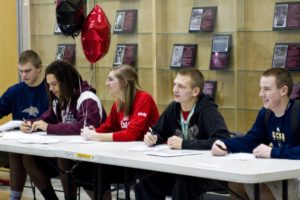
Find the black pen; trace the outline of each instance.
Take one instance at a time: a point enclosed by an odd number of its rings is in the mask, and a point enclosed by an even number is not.
[[[157,142],[158,140],[163,141],[162,137],[158,134],[154,134],[152,129],[153,128],[149,127],[149,131],[152,136],[156,136],[157,138]]]
[[[24,121],[26,125],[29,129],[30,131],[32,128],[33,127],[27,124],[27,119],[26,121],[24,117],[23,120]]]
[[[149,131],[152,136],[156,136],[155,135],[157,136],[155,133],[154,135],[152,129],[153,128],[149,127]]]
[[[225,148],[221,145],[217,143],[216,142],[216,146],[220,149],[224,151],[227,151],[227,148]]]

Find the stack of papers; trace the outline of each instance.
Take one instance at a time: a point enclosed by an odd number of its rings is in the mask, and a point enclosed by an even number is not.
[[[0,126],[0,132],[8,131],[14,129],[19,128],[22,122],[21,120],[12,120],[14,121],[10,121]]]
[[[190,155],[203,154],[199,151],[193,150],[179,150],[167,149],[163,149],[165,150],[157,151],[149,151],[144,153],[148,155],[149,155],[165,157],[169,157],[182,156]]]
[[[128,149],[131,151],[145,152],[150,151],[158,151],[166,149],[169,149],[168,145],[165,144],[153,146],[150,147],[144,144],[142,145],[141,145]]]
[[[170,149],[168,145],[164,144],[162,145],[158,145],[151,147],[149,147],[145,145],[143,145],[131,148],[130,151],[141,151],[148,155],[158,156],[165,157],[171,157],[182,156],[191,155],[202,154],[202,152],[201,151],[193,150],[178,150]]]
[[[29,144],[45,144],[58,143],[60,140],[56,138],[52,138],[51,136],[46,136],[46,132],[36,132],[29,134],[24,133],[20,131],[13,131],[9,132],[5,132],[2,137],[1,139],[6,140],[15,140],[20,143]]]
[[[222,158],[234,160],[249,160],[256,159],[254,155],[255,154],[247,153],[230,153],[223,157],[220,158]]]
[[[79,138],[72,139],[66,142],[68,143],[72,143],[85,144],[89,144],[98,143],[98,141],[88,141],[81,137]]]
[[[57,139],[51,138],[46,137],[41,136],[37,137],[22,139],[18,139],[17,142],[24,144],[50,144],[57,143],[61,140]]]

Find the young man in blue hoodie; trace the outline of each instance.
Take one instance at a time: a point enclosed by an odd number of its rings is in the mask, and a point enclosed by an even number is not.
[[[40,57],[35,51],[31,50],[25,50],[20,54],[18,62],[19,64],[19,73],[22,81],[10,87],[1,95],[0,100],[0,119],[12,113],[12,119],[15,120],[32,120],[37,118],[48,109],[48,98],[46,90],[46,84],[44,80],[44,76],[42,62]],[[26,171],[23,165],[22,160],[22,154],[10,153],[9,155],[10,177],[10,200],[16,200],[21,199],[22,193],[27,176]]]
[[[212,154],[216,156],[223,156],[229,153],[243,152],[252,153],[259,158],[295,159],[300,159],[300,153],[299,126],[294,126],[293,120],[299,121],[300,109],[295,100],[291,100],[289,97],[292,91],[293,81],[291,74],[286,69],[278,68],[272,68],[265,71],[262,75],[260,81],[260,91],[259,95],[263,101],[263,107],[259,112],[255,122],[252,127],[245,136],[237,138],[216,140],[212,148]],[[266,199],[273,198],[280,199],[282,196],[281,185],[281,181],[277,182],[269,182],[265,184],[261,184],[261,199]],[[243,185],[235,183],[229,183],[233,190],[242,196],[247,196],[252,200],[254,194],[252,185]],[[298,189],[296,180],[288,180],[289,196],[290,199],[298,199],[297,193]]]

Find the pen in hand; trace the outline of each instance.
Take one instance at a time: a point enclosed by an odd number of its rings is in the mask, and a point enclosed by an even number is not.
[[[216,146],[220,149],[224,151],[227,151],[227,148],[225,148],[221,145],[217,143],[216,142]]]
[[[158,141],[160,143],[164,141],[162,137],[159,133],[153,133],[153,130],[150,126],[149,128],[149,132],[153,137],[154,139],[155,137],[155,141],[153,141],[154,143],[152,144],[156,144]]]
[[[149,127],[149,132],[153,135],[152,129],[153,128]]]
[[[149,131],[147,132],[151,133],[146,137],[146,140],[144,140],[147,144],[151,146],[156,144],[157,140],[157,136],[158,137],[155,133],[154,135],[151,127],[149,127]]]
[[[26,127],[28,127],[28,130],[31,131],[32,130],[32,126],[27,124],[28,121],[24,118],[23,119],[23,120],[25,124]]]
[[[161,135],[155,134],[154,134],[152,129],[153,128],[149,127],[149,132],[150,132],[152,136],[159,138],[160,136]]]

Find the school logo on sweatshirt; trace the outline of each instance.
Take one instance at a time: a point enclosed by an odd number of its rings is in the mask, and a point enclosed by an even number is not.
[[[138,116],[140,116],[147,117],[147,113],[143,112],[138,112]]]
[[[63,124],[64,123],[75,123],[76,121],[76,120],[73,113],[69,111],[63,110],[62,109],[61,115]]]
[[[121,128],[123,129],[127,129],[129,124],[130,124],[129,119],[129,117],[128,116],[124,116],[123,119],[122,118],[120,125],[121,123]]]
[[[29,116],[37,117],[38,113],[39,115],[39,109],[38,111],[37,107],[35,107],[31,106],[27,108],[22,111],[24,113],[28,113]]]
[[[198,135],[200,131],[199,132],[199,127],[197,125],[193,125],[189,127],[188,130],[188,139],[195,139],[197,135]],[[182,138],[183,138],[183,133],[181,129],[177,128],[175,129],[175,133],[174,135],[179,137]]]

